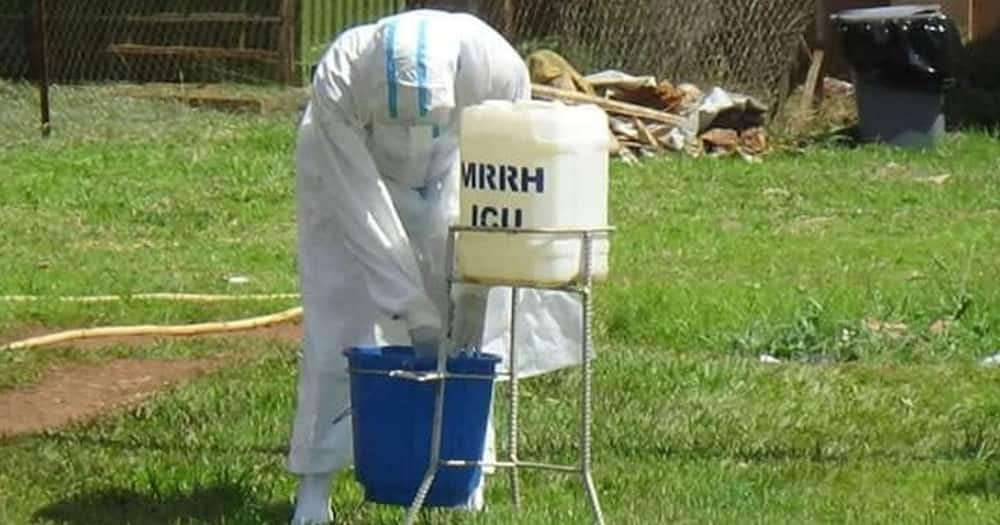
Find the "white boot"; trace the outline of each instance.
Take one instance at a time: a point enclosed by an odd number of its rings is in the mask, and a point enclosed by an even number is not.
[[[467,507],[469,511],[476,512],[482,512],[485,508],[485,474],[480,476],[478,485],[471,498]]]
[[[325,525],[333,522],[333,516],[330,502],[331,474],[300,475],[296,496],[296,505],[292,525]]]
[[[495,463],[497,460],[496,450],[495,429],[492,416],[492,405],[491,410],[490,417],[487,422],[486,435],[486,440],[484,446],[484,455],[483,460],[487,463]],[[491,467],[483,467],[483,473],[487,475],[491,475],[495,473],[495,467],[489,466]]]
[[[482,512],[485,508],[486,504],[485,499],[485,484],[487,475],[491,475],[495,473],[495,467],[482,467],[482,473],[479,478],[477,487],[466,503],[459,508],[473,512]],[[495,431],[493,423],[493,407],[491,403],[490,408],[490,412],[487,422],[484,447],[483,461],[487,463],[496,463]]]
[[[482,512],[485,508],[485,475],[481,475],[478,481],[478,485],[465,503],[460,505],[455,508],[457,510],[471,512]]]

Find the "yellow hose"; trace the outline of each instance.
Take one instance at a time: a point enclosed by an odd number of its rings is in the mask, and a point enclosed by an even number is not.
[[[13,342],[0,347],[0,351],[28,349],[81,340],[114,337],[149,336],[187,336],[244,331],[300,320],[302,315],[302,307],[296,307],[278,313],[234,321],[201,323],[188,325],[148,325],[105,327],[70,330]],[[0,301],[11,302],[29,302],[55,299],[64,302],[92,303],[121,301],[126,299],[141,300],[161,300],[207,302],[245,300],[265,300],[297,298],[299,294],[239,295],[217,295],[195,294],[152,293],[127,296],[112,295],[68,297],[18,296],[0,296]]]
[[[12,295],[0,296],[0,302],[37,302],[53,300],[64,302],[88,303],[115,302],[127,300],[165,300],[172,301],[205,302],[240,301],[253,300],[257,301],[289,299],[297,299],[301,295],[294,293],[272,294],[247,294],[227,295],[172,293],[143,293],[145,294],[125,295],[70,296],[55,297],[31,295]]]

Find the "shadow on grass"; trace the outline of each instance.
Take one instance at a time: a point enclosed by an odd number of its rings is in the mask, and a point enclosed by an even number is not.
[[[142,450],[172,453],[173,452],[183,453],[198,452],[228,454],[241,454],[284,455],[288,452],[287,445],[261,446],[233,446],[201,443],[194,445],[181,444],[166,440],[161,441],[147,440],[136,442],[102,436],[54,434],[43,437],[48,442],[74,446],[88,446],[102,448],[117,451],[127,451],[132,452]]]
[[[947,96],[946,109],[950,128],[972,131],[988,131],[995,136],[1000,129],[1000,28],[991,34],[966,45],[960,64],[958,86]]]
[[[945,492],[952,494],[975,497],[985,499],[1000,499],[1000,470],[995,470],[988,472],[980,473],[960,481],[955,482],[946,487]]]
[[[797,148],[821,148],[842,149],[846,150],[859,148],[871,144],[861,139],[859,126],[856,124],[849,126],[843,126],[825,131],[817,132],[806,132],[795,138],[794,145]]]
[[[291,506],[287,504],[259,504],[247,488],[234,485],[225,485],[200,489],[184,494],[169,494],[158,497],[123,489],[112,489],[78,495],[52,504],[38,511],[34,516],[37,521],[53,522],[64,525],[160,525],[178,523],[220,524],[257,523],[287,523],[291,516]]]

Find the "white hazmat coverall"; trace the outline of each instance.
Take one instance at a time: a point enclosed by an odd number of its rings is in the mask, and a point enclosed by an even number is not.
[[[445,258],[448,226],[458,219],[459,161],[459,120],[461,109],[490,99],[515,100],[530,98],[530,78],[523,60],[499,33],[474,16],[417,9],[343,32],[328,48],[315,70],[312,97],[301,120],[297,148],[297,204],[299,273],[304,312],[304,344],[299,367],[298,394],[288,466],[300,479],[295,520],[302,523],[329,519],[329,482],[331,475],[352,463],[353,449],[346,347],[411,342],[425,353],[435,352],[448,328],[444,326],[448,305]],[[578,297],[560,292],[521,290],[518,296],[518,371],[526,377],[578,364],[582,324]],[[455,315],[449,349],[471,345],[504,358],[499,371],[506,371],[511,289],[456,285],[454,291]],[[481,486],[470,505],[478,509],[482,498]],[[408,340],[389,341],[393,332],[409,336]],[[492,454],[492,427],[488,435],[487,455]]]

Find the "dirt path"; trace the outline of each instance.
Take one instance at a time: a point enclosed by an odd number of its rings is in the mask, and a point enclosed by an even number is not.
[[[135,404],[162,389],[218,368],[223,364],[222,360],[153,360],[125,359],[94,365],[58,368],[49,372],[38,385],[0,395],[0,436],[12,436],[65,426],[77,422],[91,419],[109,410]]]
[[[94,365],[56,367],[48,371],[38,384],[0,394],[0,438],[28,434],[48,429],[58,429],[74,423],[90,420],[109,411],[138,404],[157,392],[238,362],[236,359],[222,357],[211,359],[185,360],[120,359]],[[298,342],[301,334],[299,324],[285,324],[242,333],[202,336],[233,340],[275,340],[283,342]],[[152,337],[132,337],[82,341],[59,346],[73,346],[81,350],[105,348],[113,346],[146,346],[154,344],[161,339]]]

